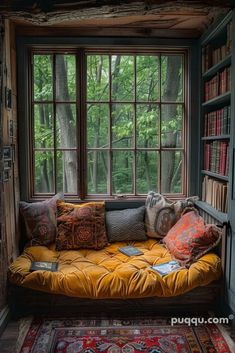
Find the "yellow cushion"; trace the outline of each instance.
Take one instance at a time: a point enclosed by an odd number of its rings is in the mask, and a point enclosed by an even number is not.
[[[128,243],[123,242],[114,243],[101,250],[93,250],[89,249],[57,251],[53,245],[48,248],[43,246],[31,247],[27,248],[22,255],[17,258],[11,265],[9,269],[9,280],[14,284],[41,291],[65,295],[75,297],[96,299],[115,298],[121,298],[164,297],[177,296],[191,290],[196,287],[206,285],[215,280],[219,279],[221,272],[221,262],[218,256],[212,253],[207,254],[202,257],[188,269],[181,269],[162,278],[159,274],[149,268],[151,265],[165,262],[170,260],[171,256],[167,249],[162,246],[155,239],[151,239],[141,242],[133,242],[128,244],[136,246],[143,251],[144,255],[132,257],[128,257],[117,250]],[[37,271],[33,272],[28,272],[32,261],[59,261],[58,272]]]

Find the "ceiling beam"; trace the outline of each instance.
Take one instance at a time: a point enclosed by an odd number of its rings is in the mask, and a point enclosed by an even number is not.
[[[80,1],[64,0],[51,1],[45,0],[15,0],[9,1],[3,0],[0,5],[0,12],[4,17],[16,20],[21,19],[29,23],[36,25],[55,25],[67,21],[80,21],[90,19],[115,18],[129,16],[137,16],[174,14],[207,15],[210,13],[218,13],[218,9],[227,9],[231,6],[231,2],[227,0],[206,0],[202,1],[196,0],[177,0],[173,1],[153,0],[130,0],[126,1],[120,0],[84,0]]]

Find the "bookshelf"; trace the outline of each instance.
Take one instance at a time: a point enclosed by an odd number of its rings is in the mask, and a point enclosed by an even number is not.
[[[213,140],[218,140],[229,139],[230,137],[231,136],[227,134],[225,135],[221,134],[223,135],[219,135],[215,136],[216,135],[210,136],[205,136],[201,138],[203,142],[204,141]]]
[[[230,135],[231,137],[231,104],[232,88],[231,84],[232,58],[232,11],[218,24],[201,38],[201,58],[202,62],[201,83],[201,89],[202,93],[201,100],[201,167],[200,175],[201,187],[201,204],[211,212],[218,215],[219,219],[227,219],[228,205],[229,175],[229,159],[231,152]]]
[[[217,173],[215,173],[205,170],[201,170],[201,172],[202,174],[210,176],[214,178],[226,181],[228,181],[228,176],[224,176]]]
[[[205,72],[202,73],[202,78],[205,80],[210,78],[214,75],[222,68],[230,65],[231,63],[232,54],[228,54],[225,58],[221,60],[216,64],[211,67]]]
[[[224,226],[225,257],[225,265],[223,270],[224,280],[224,286],[222,306],[222,311],[235,314],[235,76],[234,72],[235,64],[235,9],[234,9],[212,26],[200,39],[200,46],[202,62],[201,82],[201,100],[200,123],[200,153],[199,155],[201,166],[199,173],[200,201],[197,201],[197,205],[220,223]],[[222,77],[221,72],[229,67],[231,83],[225,82],[222,90],[219,82]],[[212,96],[205,98],[205,86],[210,86]],[[214,58],[212,61],[211,54],[215,48]],[[222,165],[220,159],[220,155],[224,154]],[[210,159],[214,159],[211,170]],[[202,61],[206,59],[206,64]],[[227,44],[228,51],[225,49]],[[222,145],[223,153],[220,148]],[[215,88],[217,83],[217,91]]]
[[[230,92],[226,92],[226,93],[219,95],[218,96],[211,99],[207,101],[202,103],[202,107],[211,107],[211,109],[214,105],[215,109],[218,105],[228,103],[229,105],[231,94]]]

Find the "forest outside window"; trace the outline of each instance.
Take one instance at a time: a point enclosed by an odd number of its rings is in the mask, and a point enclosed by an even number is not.
[[[32,195],[53,194],[59,191],[82,199],[92,197],[114,197],[119,194],[135,197],[147,194],[150,189],[166,194],[184,195],[186,191],[186,143],[185,139],[186,109],[186,76],[185,71],[186,53],[181,51],[163,52],[159,51],[143,52],[87,51],[82,52],[32,52],[31,89],[31,112],[32,116],[31,143],[31,185]]]

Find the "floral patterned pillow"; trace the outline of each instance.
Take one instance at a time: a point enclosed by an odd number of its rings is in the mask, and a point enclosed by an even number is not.
[[[179,261],[180,264],[189,267],[192,263],[215,247],[220,242],[221,238],[221,230],[216,225],[212,224],[206,224],[201,216],[195,211],[191,211],[183,215],[180,219],[170,230],[166,236],[162,240],[165,245],[175,259]]]
[[[104,202],[91,202],[77,205],[61,201],[57,201],[57,227],[56,250],[64,250],[84,248],[93,249],[103,249],[108,243],[105,226],[105,206]]]
[[[63,194],[59,193],[50,199],[40,202],[31,203],[23,202],[19,202],[20,212],[23,217],[26,229],[27,237],[30,240],[29,245],[47,245],[51,243],[55,242],[56,234],[56,201],[63,198]]]

